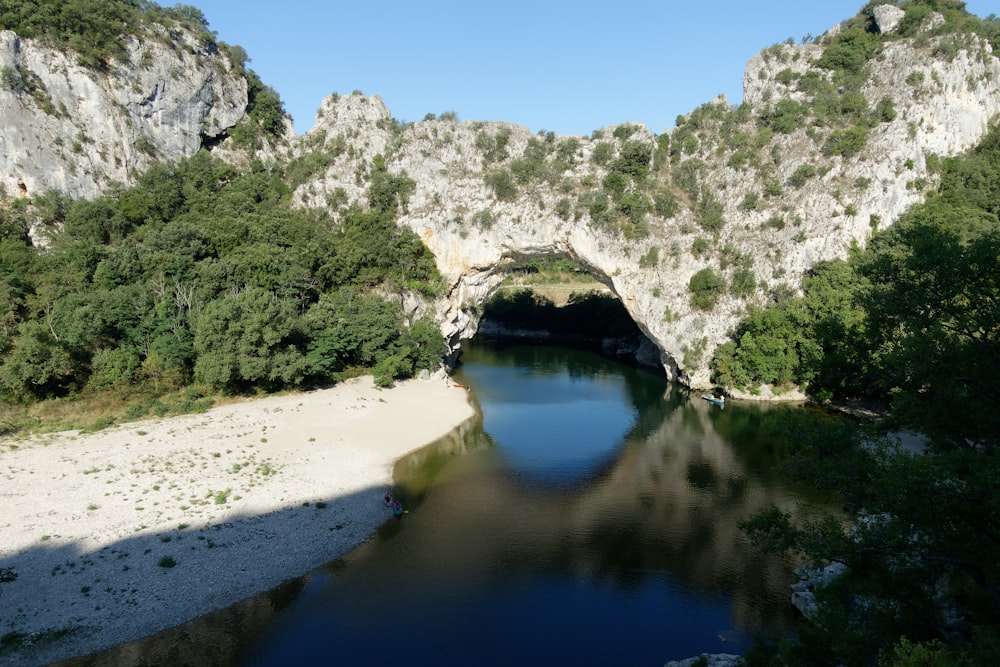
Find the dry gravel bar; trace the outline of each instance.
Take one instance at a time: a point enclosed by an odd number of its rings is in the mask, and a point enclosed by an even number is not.
[[[216,407],[205,413],[130,423],[89,434],[73,432],[0,440],[0,567],[14,567],[18,576],[14,582],[0,584],[0,637],[16,632],[38,641],[13,653],[0,653],[0,664],[19,667],[41,665],[132,641],[250,597],[334,560],[365,540],[391,515],[383,501],[395,460],[440,438],[475,414],[465,392],[440,374],[431,379],[411,380],[384,391],[374,387],[371,377],[357,378],[324,390],[252,400]],[[61,629],[73,630],[61,638],[52,638]]]

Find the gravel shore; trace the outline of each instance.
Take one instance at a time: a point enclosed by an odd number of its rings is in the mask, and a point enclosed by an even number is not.
[[[131,423],[90,434],[71,432],[0,441],[0,568],[15,568],[17,580],[0,584],[0,637],[19,635],[17,650],[0,647],[0,665],[35,667],[132,641],[250,597],[332,561],[366,540],[391,515],[381,498],[391,483],[393,463],[407,453],[435,441],[474,415],[465,391],[440,376],[430,380],[412,380],[385,391],[374,388],[371,377],[353,379],[326,390],[264,398],[219,407],[202,414]]]

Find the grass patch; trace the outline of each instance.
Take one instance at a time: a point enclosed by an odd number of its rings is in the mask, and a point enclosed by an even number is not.
[[[161,394],[132,387],[129,392],[87,389],[75,395],[28,403],[0,402],[0,424],[6,434],[45,433],[69,430],[80,430],[84,432],[96,432],[117,423],[133,421],[153,415],[164,416],[204,412],[223,398],[219,395],[203,395],[200,390],[192,388]]]
[[[167,555],[160,558],[158,562],[158,566],[162,568],[174,568],[177,564],[176,560],[170,555]]]

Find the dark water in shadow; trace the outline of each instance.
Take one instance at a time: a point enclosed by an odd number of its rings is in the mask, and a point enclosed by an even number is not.
[[[509,665],[513,664],[654,665],[704,652],[741,652],[755,630],[791,625],[794,617],[790,602],[791,565],[751,548],[737,522],[772,504],[794,513],[810,511],[807,501],[779,484],[770,472],[782,448],[761,435],[760,423],[777,407],[732,404],[721,409],[651,375],[584,352],[540,346],[497,348],[469,345],[455,381],[469,385],[482,417],[397,464],[395,492],[408,512],[384,525],[375,538],[338,561],[284,587],[132,646],[130,661],[96,661],[89,665],[154,664],[172,654],[172,664],[201,664],[236,665]]]

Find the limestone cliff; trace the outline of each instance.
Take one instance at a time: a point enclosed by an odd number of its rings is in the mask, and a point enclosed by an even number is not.
[[[10,195],[35,195],[53,189],[76,198],[92,198],[113,182],[129,183],[134,173],[157,161],[174,162],[192,155],[203,146],[221,137],[245,115],[247,107],[247,82],[224,53],[192,31],[151,25],[142,37],[125,37],[126,58],[111,62],[106,70],[82,66],[73,53],[56,49],[36,40],[22,38],[8,30],[0,31],[0,118],[4,119],[0,139],[0,190]]]
[[[658,137],[640,124],[607,127],[588,137],[533,136],[526,128],[504,123],[430,119],[399,128],[380,98],[356,95],[327,98],[299,151],[340,143],[327,172],[299,188],[297,195],[304,205],[358,199],[363,191],[365,169],[377,153],[385,155],[390,169],[417,181],[402,221],[425,240],[448,283],[448,294],[435,305],[445,333],[454,344],[476,332],[479,305],[494,292],[512,260],[556,254],[578,260],[619,296],[634,319],[659,347],[666,372],[697,388],[710,385],[708,363],[716,346],[725,341],[749,307],[766,303],[777,289],[797,289],[802,275],[817,261],[845,256],[852,244],[864,245],[873,230],[891,224],[935,184],[940,160],[976,145],[1000,110],[1000,62],[986,41],[975,35],[937,34],[940,16],[931,16],[913,38],[884,40],[857,94],[835,88],[833,73],[819,62],[825,49],[822,43],[772,45],[747,63],[743,105],[733,108],[722,97],[695,111],[672,133]],[[708,267],[729,286],[710,308],[692,306],[691,277]],[[822,118],[805,106],[820,99],[815,90],[831,90],[841,116],[864,111],[864,128]],[[886,34],[898,27],[902,9],[883,5],[870,20]],[[649,163],[649,181],[628,180],[629,168]],[[639,145],[647,160],[631,160]]]
[[[769,46],[747,64],[742,105],[732,106],[723,97],[694,110],[672,131],[658,136],[638,122],[607,127],[587,137],[561,137],[502,122],[460,121],[451,114],[406,125],[397,122],[378,96],[334,95],[323,102],[312,131],[292,140],[289,153],[270,151],[271,159],[301,160],[310,172],[294,184],[296,205],[326,207],[336,216],[342,205],[363,204],[375,158],[416,182],[399,223],[415,231],[433,253],[447,284],[446,293],[431,304],[404,294],[411,309],[434,311],[452,348],[477,330],[480,305],[496,290],[510,264],[521,259],[551,255],[573,257],[613,290],[658,349],[666,372],[696,388],[710,385],[709,361],[749,308],[765,304],[779,292],[798,289],[801,277],[816,261],[845,256],[852,244],[864,244],[873,231],[888,225],[936,184],[941,160],[976,145],[1000,110],[1000,61],[988,41],[972,32],[947,30],[942,17],[931,13],[916,28],[901,8],[885,4],[836,27],[817,42]],[[248,81],[225,53],[193,32],[169,34],[155,27],[140,38],[127,38],[127,57],[100,71],[81,67],[72,56],[6,31],[0,33],[0,115],[0,189],[9,196],[34,195],[52,188],[77,198],[97,195],[112,181],[126,182],[155,160],[174,161],[224,140],[248,113]],[[862,35],[867,49],[861,62],[849,60],[855,53],[828,54],[857,44],[836,41],[840,33]],[[225,159],[247,162],[248,153],[226,140]]]

